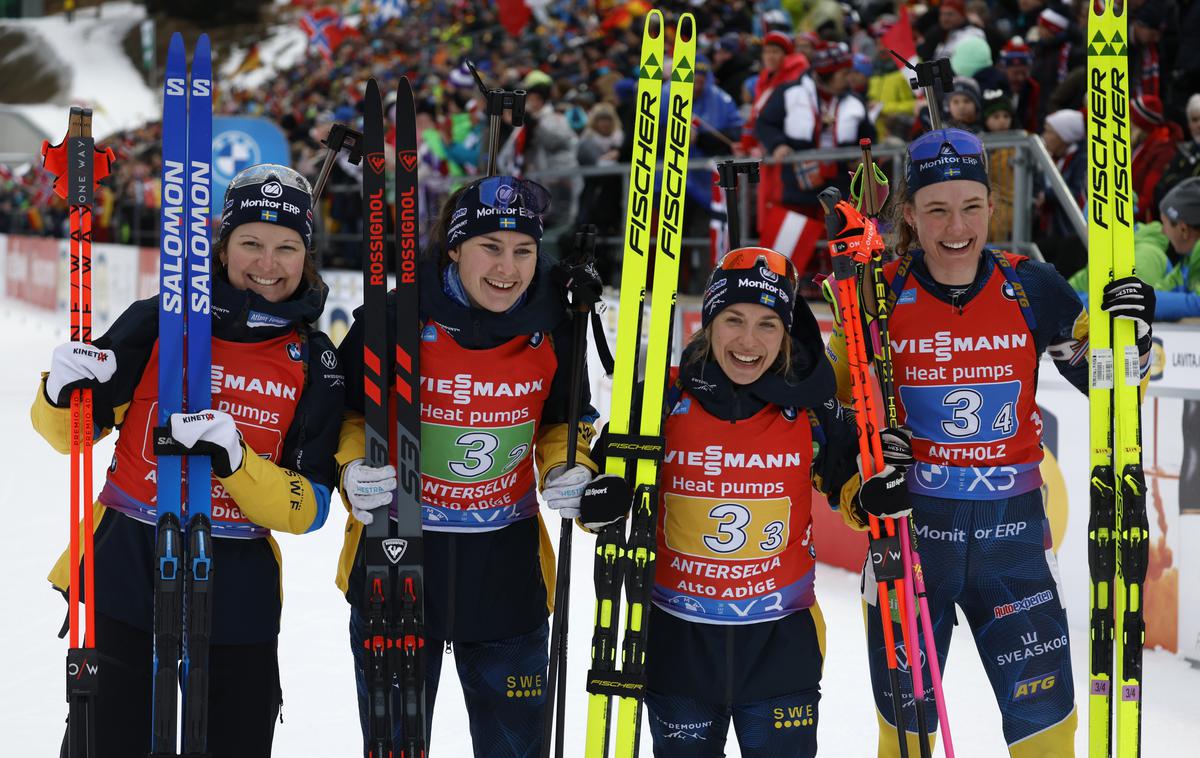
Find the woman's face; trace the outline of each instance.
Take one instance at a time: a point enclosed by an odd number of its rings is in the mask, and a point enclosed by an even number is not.
[[[307,251],[299,233],[287,227],[263,222],[251,222],[239,226],[230,234],[226,248],[222,255],[222,261],[226,267],[230,283],[237,289],[254,291],[270,302],[281,302],[291,297],[296,291],[302,278]]]
[[[772,73],[778,70],[785,56],[783,49],[775,45],[771,44],[762,46],[761,59],[763,69],[769,73]]]
[[[992,113],[988,116],[985,123],[988,131],[992,132],[1005,131],[1012,129],[1012,115],[1009,111],[1000,110]]]
[[[774,363],[782,347],[786,334],[782,320],[773,310],[762,305],[750,303],[737,303],[727,307],[717,314],[711,325],[711,350],[716,361],[729,379],[739,385],[748,385],[760,378]]]
[[[468,239],[449,253],[450,259],[457,263],[459,274],[471,305],[496,313],[503,313],[510,309],[528,288],[535,274],[537,265],[537,243],[530,235],[513,231],[495,231]]]
[[[914,228],[932,273],[956,271],[973,275],[983,248],[987,241],[992,205],[987,188],[979,182],[967,180],[951,180],[924,187],[917,191],[912,201],[904,205],[904,218]],[[964,282],[942,281],[946,284],[958,284]]]
[[[956,121],[965,124],[973,124],[977,119],[977,109],[974,100],[967,95],[959,94],[951,94],[948,100],[948,107],[951,118]]]

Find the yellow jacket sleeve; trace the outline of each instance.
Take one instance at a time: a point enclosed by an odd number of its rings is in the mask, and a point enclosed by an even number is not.
[[[544,489],[546,474],[556,466],[565,465],[567,459],[568,427],[566,423],[546,425],[539,429],[535,443],[535,461],[539,475],[539,490]],[[589,422],[580,420],[576,445],[576,464],[586,466],[594,475],[600,468],[590,459],[590,444],[596,435],[595,427]]]
[[[241,467],[228,477],[218,479],[248,519],[256,524],[274,530],[300,534],[315,530],[323,524],[327,515],[330,492],[319,493],[311,481],[300,473],[287,469],[260,457],[243,441],[243,461]]]
[[[30,413],[33,427],[55,450],[63,454],[70,454],[72,433],[70,408],[59,408],[50,403],[45,391],[45,383],[46,373],[43,373]],[[129,404],[125,404],[115,409],[114,415],[118,424],[122,421]],[[94,435],[94,440],[99,440],[109,433],[110,429],[101,429]]]

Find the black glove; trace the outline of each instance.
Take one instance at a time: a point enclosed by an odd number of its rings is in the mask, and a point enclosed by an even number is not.
[[[881,430],[880,437],[884,464],[896,467],[902,471],[907,471],[914,463],[911,441],[912,433],[907,428],[901,427],[896,428],[891,427]]]
[[[891,465],[886,465],[883,469],[863,483],[858,494],[858,503],[863,510],[879,518],[899,518],[909,515],[911,509],[904,471]]]
[[[1104,287],[1101,308],[1115,317],[1132,319],[1135,323],[1139,351],[1143,354],[1149,352],[1156,304],[1156,296],[1153,287],[1136,277],[1131,276],[1112,281]]]
[[[601,300],[603,292],[603,283],[593,263],[570,263],[560,262],[552,269],[552,277],[554,282],[565,289],[571,296],[572,305],[586,305],[589,309]]]
[[[596,477],[584,490],[580,503],[580,521],[584,527],[592,531],[597,531],[626,517],[632,508],[632,493],[625,478],[610,474]]]

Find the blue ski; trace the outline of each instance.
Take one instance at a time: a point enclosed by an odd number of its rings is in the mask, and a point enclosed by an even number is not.
[[[209,409],[211,398],[211,261],[208,217],[211,204],[211,54],[207,35],[200,35],[189,79],[183,37],[176,32],[169,44],[164,85],[162,156],[162,202],[159,280],[158,403],[155,451],[157,458],[157,527],[154,599],[153,677],[151,758],[176,756],[178,747],[177,697],[182,659],[183,705],[183,750],[186,755],[205,755],[207,747],[208,654],[211,619],[211,466],[208,456],[187,456],[186,501],[183,460],[168,428],[171,413]],[[187,545],[181,527],[187,517]]]

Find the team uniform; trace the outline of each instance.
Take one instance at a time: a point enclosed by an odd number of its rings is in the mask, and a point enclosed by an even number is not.
[[[1083,393],[1088,389],[1087,313],[1066,281],[1048,264],[985,247],[972,285],[951,289],[934,281],[918,249],[884,266],[893,305],[890,329],[899,420],[911,430],[915,463],[907,477],[939,659],[944,670],[958,605],[971,629],[1001,711],[1005,737],[1013,756],[1072,755],[1076,721],[1066,611],[1041,494],[1042,422],[1035,398],[1039,360],[1049,350],[1060,373]],[[880,756],[898,754],[883,638],[878,612],[867,613],[870,664],[881,731]],[[829,346],[842,391],[848,390],[844,338],[837,333]],[[915,751],[916,716],[912,705],[911,678],[901,677],[910,750]],[[871,606],[877,602],[871,565],[864,565],[864,597]],[[925,710],[932,729],[937,720],[930,689],[925,691]],[[908,656],[901,649],[902,666],[908,666]]]
[[[212,333],[212,408],[232,416],[241,435],[242,463],[230,475],[212,480],[213,588],[208,749],[215,756],[269,756],[275,721],[281,704],[277,651],[281,606],[280,549],[270,534],[274,529],[298,535],[318,529],[326,519],[336,470],[334,462],[344,381],[331,341],[309,326],[321,313],[327,291],[323,283],[306,284],[289,300],[274,304],[251,292],[237,289],[220,276],[213,278]],[[97,437],[120,428],[114,457],[95,506],[96,645],[100,659],[96,727],[101,756],[145,755],[150,740],[153,598],[156,546],[156,465],[152,433],[157,422],[158,344],[157,300],[149,299],[133,304],[94,345],[115,352],[116,374],[93,390]],[[35,429],[59,451],[70,451],[70,407],[56,407],[46,393],[45,376],[31,412]],[[49,578],[63,592],[75,578],[65,551]]]
[[[544,487],[546,473],[566,460],[572,334],[563,291],[551,281],[549,261],[539,257],[538,271],[523,299],[507,314],[471,307],[454,268],[423,262],[420,271],[421,367],[422,514],[424,549],[425,672],[426,712],[430,725],[443,660],[438,651],[454,652],[470,716],[472,741],[477,756],[535,756],[540,746],[545,679],[548,662],[548,617],[554,584],[554,555],[539,510],[536,487]],[[362,566],[357,554],[363,525],[350,516],[336,582],[351,604],[350,638],[355,657],[361,719],[366,734],[366,689],[363,672]],[[361,358],[364,331],[358,314],[340,349],[347,369],[347,415],[337,458],[341,466],[364,456]],[[595,470],[587,454],[595,415],[584,397],[577,462]],[[394,329],[394,292],[389,295],[388,329]],[[399,743],[401,724],[396,722],[395,740]]]

